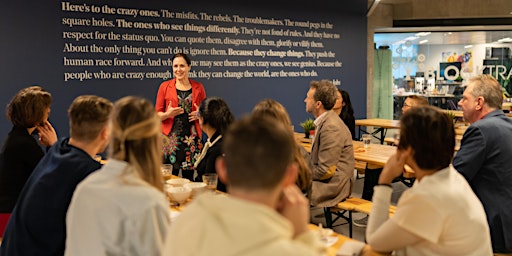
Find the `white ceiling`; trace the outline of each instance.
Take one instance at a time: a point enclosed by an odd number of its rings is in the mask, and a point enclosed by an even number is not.
[[[512,26],[467,26],[463,27],[440,27],[384,28],[376,29],[374,39],[376,46],[398,44],[396,42],[403,43],[406,38],[415,36],[419,32],[431,32],[431,34],[410,41],[413,44],[418,44],[421,40],[429,40],[423,44],[431,45],[448,44],[466,45],[473,44],[483,44],[496,43],[498,39],[507,38],[512,38]],[[372,5],[415,5],[417,1],[424,1],[422,0],[368,0],[368,8],[371,9]],[[506,4],[502,4],[502,6],[512,6],[511,0],[505,0]],[[437,0],[433,2],[432,8],[439,8],[434,2],[439,2],[444,0]],[[509,13],[508,8],[505,13]],[[483,14],[482,18],[487,17]],[[480,1],[478,0],[470,0],[473,1]]]

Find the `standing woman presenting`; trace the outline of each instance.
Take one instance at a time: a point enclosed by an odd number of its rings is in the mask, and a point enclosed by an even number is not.
[[[163,163],[173,165],[173,174],[192,180],[194,172],[194,163],[196,155],[199,155],[203,146],[201,138],[202,133],[197,114],[198,107],[202,101],[206,98],[206,94],[203,85],[196,81],[191,80],[188,76],[191,66],[191,60],[186,54],[178,53],[173,56],[172,61],[172,67],[175,78],[164,82],[160,85],[156,99],[155,107],[159,117],[162,121],[161,128],[163,136]]]

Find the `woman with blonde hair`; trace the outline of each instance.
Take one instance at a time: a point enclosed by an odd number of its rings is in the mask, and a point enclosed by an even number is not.
[[[167,228],[170,224],[169,206],[163,191],[163,178],[160,170],[161,162],[160,120],[157,115],[152,104],[147,100],[139,97],[128,96],[116,101],[111,119],[111,132],[108,162],[98,171],[90,175],[77,186],[67,214],[67,228],[66,255],[159,255]]]
[[[290,127],[290,132],[294,132],[291,129],[291,122],[288,113],[283,105],[277,101],[273,99],[264,99],[255,105],[253,109],[252,114],[256,116],[269,116],[274,118],[286,125],[288,127]],[[312,175],[310,170],[305,160],[304,155],[301,149],[304,149],[296,143],[295,146],[295,154],[294,156],[295,162],[298,166],[298,175],[296,184],[301,190],[305,195],[309,196],[311,187],[312,179]]]

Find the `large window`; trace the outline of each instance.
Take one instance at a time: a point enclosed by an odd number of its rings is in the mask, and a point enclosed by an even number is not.
[[[388,47],[392,52],[392,72],[394,82],[393,86],[397,89],[406,88],[408,79],[413,80],[417,77],[424,77],[426,88],[428,80],[434,79],[436,84],[459,82],[463,87],[466,79],[477,74],[486,73],[491,74],[499,80],[504,89],[504,94],[508,97],[512,97],[512,85],[510,81],[512,77],[512,28],[511,30],[469,31],[450,32],[446,31],[436,32],[425,31],[405,32],[376,32],[374,37],[375,47]]]

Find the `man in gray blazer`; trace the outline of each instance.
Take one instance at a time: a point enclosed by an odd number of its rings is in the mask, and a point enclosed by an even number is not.
[[[470,79],[461,99],[458,104],[462,109],[465,120],[471,123],[462,138],[460,148],[453,161],[453,166],[467,179],[473,190],[484,206],[490,228],[493,253],[512,253],[512,195],[512,165],[510,161],[512,154],[512,120],[504,114],[501,108],[503,101],[501,85],[490,75],[481,75]]]
[[[306,111],[315,117],[315,136],[312,143],[311,154],[307,157],[308,163],[313,175],[313,180],[310,199],[313,206],[320,207],[330,207],[335,205],[347,198],[351,193],[353,172],[354,170],[354,157],[352,139],[350,131],[344,123],[332,109],[335,103],[337,97],[336,93],[337,89],[329,80],[323,80],[319,81],[312,81],[307,96],[304,101],[306,104]]]

